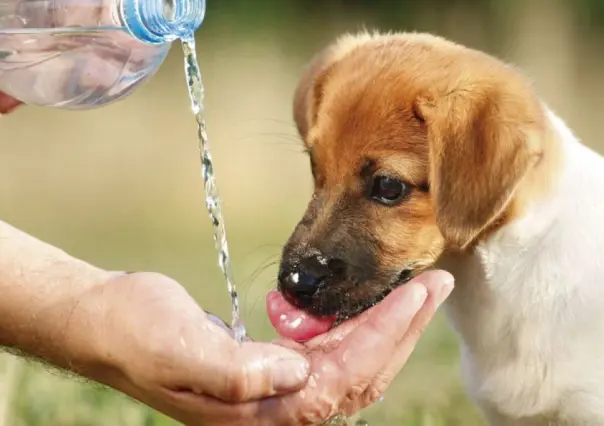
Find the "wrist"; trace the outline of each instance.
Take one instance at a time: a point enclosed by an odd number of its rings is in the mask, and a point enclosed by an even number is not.
[[[26,307],[27,313],[20,316],[11,315],[12,319],[8,321],[2,321],[2,333],[0,333],[0,344],[13,348],[26,357],[32,357],[60,369],[67,370],[95,381],[114,370],[110,361],[106,356],[103,325],[105,314],[102,300],[103,288],[112,275],[107,272],[82,263],[81,267],[71,271],[73,275],[69,281],[78,285],[70,285],[66,279],[65,288],[56,292],[53,297],[35,305]],[[6,330],[7,325],[11,328]]]
[[[100,340],[103,314],[99,296],[105,283],[109,281],[113,274],[73,257],[61,250],[43,242],[5,223],[0,221],[0,286],[3,296],[0,300],[0,346],[8,347],[26,355],[43,360],[57,367],[70,370],[90,378],[109,366],[103,357],[102,346]]]
[[[70,320],[60,341],[63,346],[63,360],[57,360],[53,362],[60,367],[68,369],[86,378],[105,384],[111,384],[113,378],[119,371],[118,367],[111,355],[111,343],[110,334],[107,330],[107,318],[110,314],[110,305],[106,299],[107,288],[115,276],[121,274],[107,271],[99,271],[98,276],[80,292],[73,295],[68,303],[73,306]]]

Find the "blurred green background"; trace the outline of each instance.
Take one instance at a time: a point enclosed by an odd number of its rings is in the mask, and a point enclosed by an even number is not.
[[[598,149],[604,127],[604,0],[323,0],[209,0],[206,21],[198,33],[198,52],[207,91],[207,120],[245,321],[252,336],[265,339],[275,336],[264,313],[264,294],[274,285],[279,249],[303,211],[311,191],[310,173],[291,119],[291,99],[300,70],[314,52],[343,32],[367,28],[429,31],[492,53],[521,67],[534,81],[543,98],[562,115],[586,143]],[[194,123],[189,108],[180,49],[176,46],[155,78],[123,102],[94,111],[72,112],[27,107],[0,120],[0,218],[91,263],[113,269],[159,271],[175,278],[188,288],[204,307],[228,319],[230,310],[226,290],[218,269],[203,194]],[[114,392],[69,379],[4,355],[0,395],[0,426],[169,426],[174,422]],[[382,401],[363,413],[371,425],[479,425],[483,424],[459,385],[457,342],[440,315],[430,326],[409,363]],[[372,356],[370,348],[358,356]]]

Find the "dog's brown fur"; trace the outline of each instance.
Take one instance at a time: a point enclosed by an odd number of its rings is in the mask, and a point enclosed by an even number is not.
[[[431,35],[419,34],[375,35],[363,33],[342,38],[318,54],[304,73],[294,96],[294,119],[310,156],[315,186],[315,194],[306,214],[284,249],[282,264],[293,263],[306,253],[320,253],[324,256],[343,260],[349,271],[346,278],[326,283],[328,288],[318,294],[313,305],[303,307],[316,314],[340,312],[347,317],[375,303],[397,284],[397,276],[404,268],[417,272],[433,264],[443,252],[468,250],[522,212],[527,203],[547,193],[548,174],[556,172],[559,157],[542,106],[528,83],[516,70],[489,56]],[[407,199],[398,206],[384,206],[365,198],[366,175],[386,171],[414,187]]]

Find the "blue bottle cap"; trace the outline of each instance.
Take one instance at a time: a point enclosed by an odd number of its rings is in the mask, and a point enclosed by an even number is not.
[[[120,10],[122,20],[127,31],[134,37],[145,43],[154,44],[162,44],[171,42],[177,39],[185,39],[192,38],[204,19],[206,6],[205,0],[122,0]]]

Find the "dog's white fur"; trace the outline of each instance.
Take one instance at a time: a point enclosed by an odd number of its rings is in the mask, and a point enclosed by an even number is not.
[[[438,265],[452,272],[456,279],[456,288],[446,304],[446,311],[461,340],[462,376],[470,395],[482,409],[490,424],[500,426],[604,426],[604,158],[581,143],[560,118],[548,109],[549,119],[562,147],[562,163],[552,194],[543,201],[533,203],[524,215],[500,229],[486,241],[479,244],[473,254],[448,256]]]
[[[462,376],[470,395],[481,408],[489,423],[494,426],[604,426],[604,259],[604,224],[604,158],[581,143],[563,121],[544,104],[555,144],[546,154],[556,155],[560,161],[550,168],[542,167],[541,172],[556,171],[542,178],[555,180],[536,189],[549,191],[545,196],[531,200],[530,194],[519,201],[522,213],[480,241],[471,253],[443,255],[436,266],[454,274],[456,286],[444,307],[461,340]],[[424,34],[385,35],[362,33],[342,37],[330,53],[331,61],[339,60],[359,46],[381,38],[386,39],[424,40],[427,45],[442,42],[439,38]],[[300,109],[308,116],[312,116],[305,107]]]

